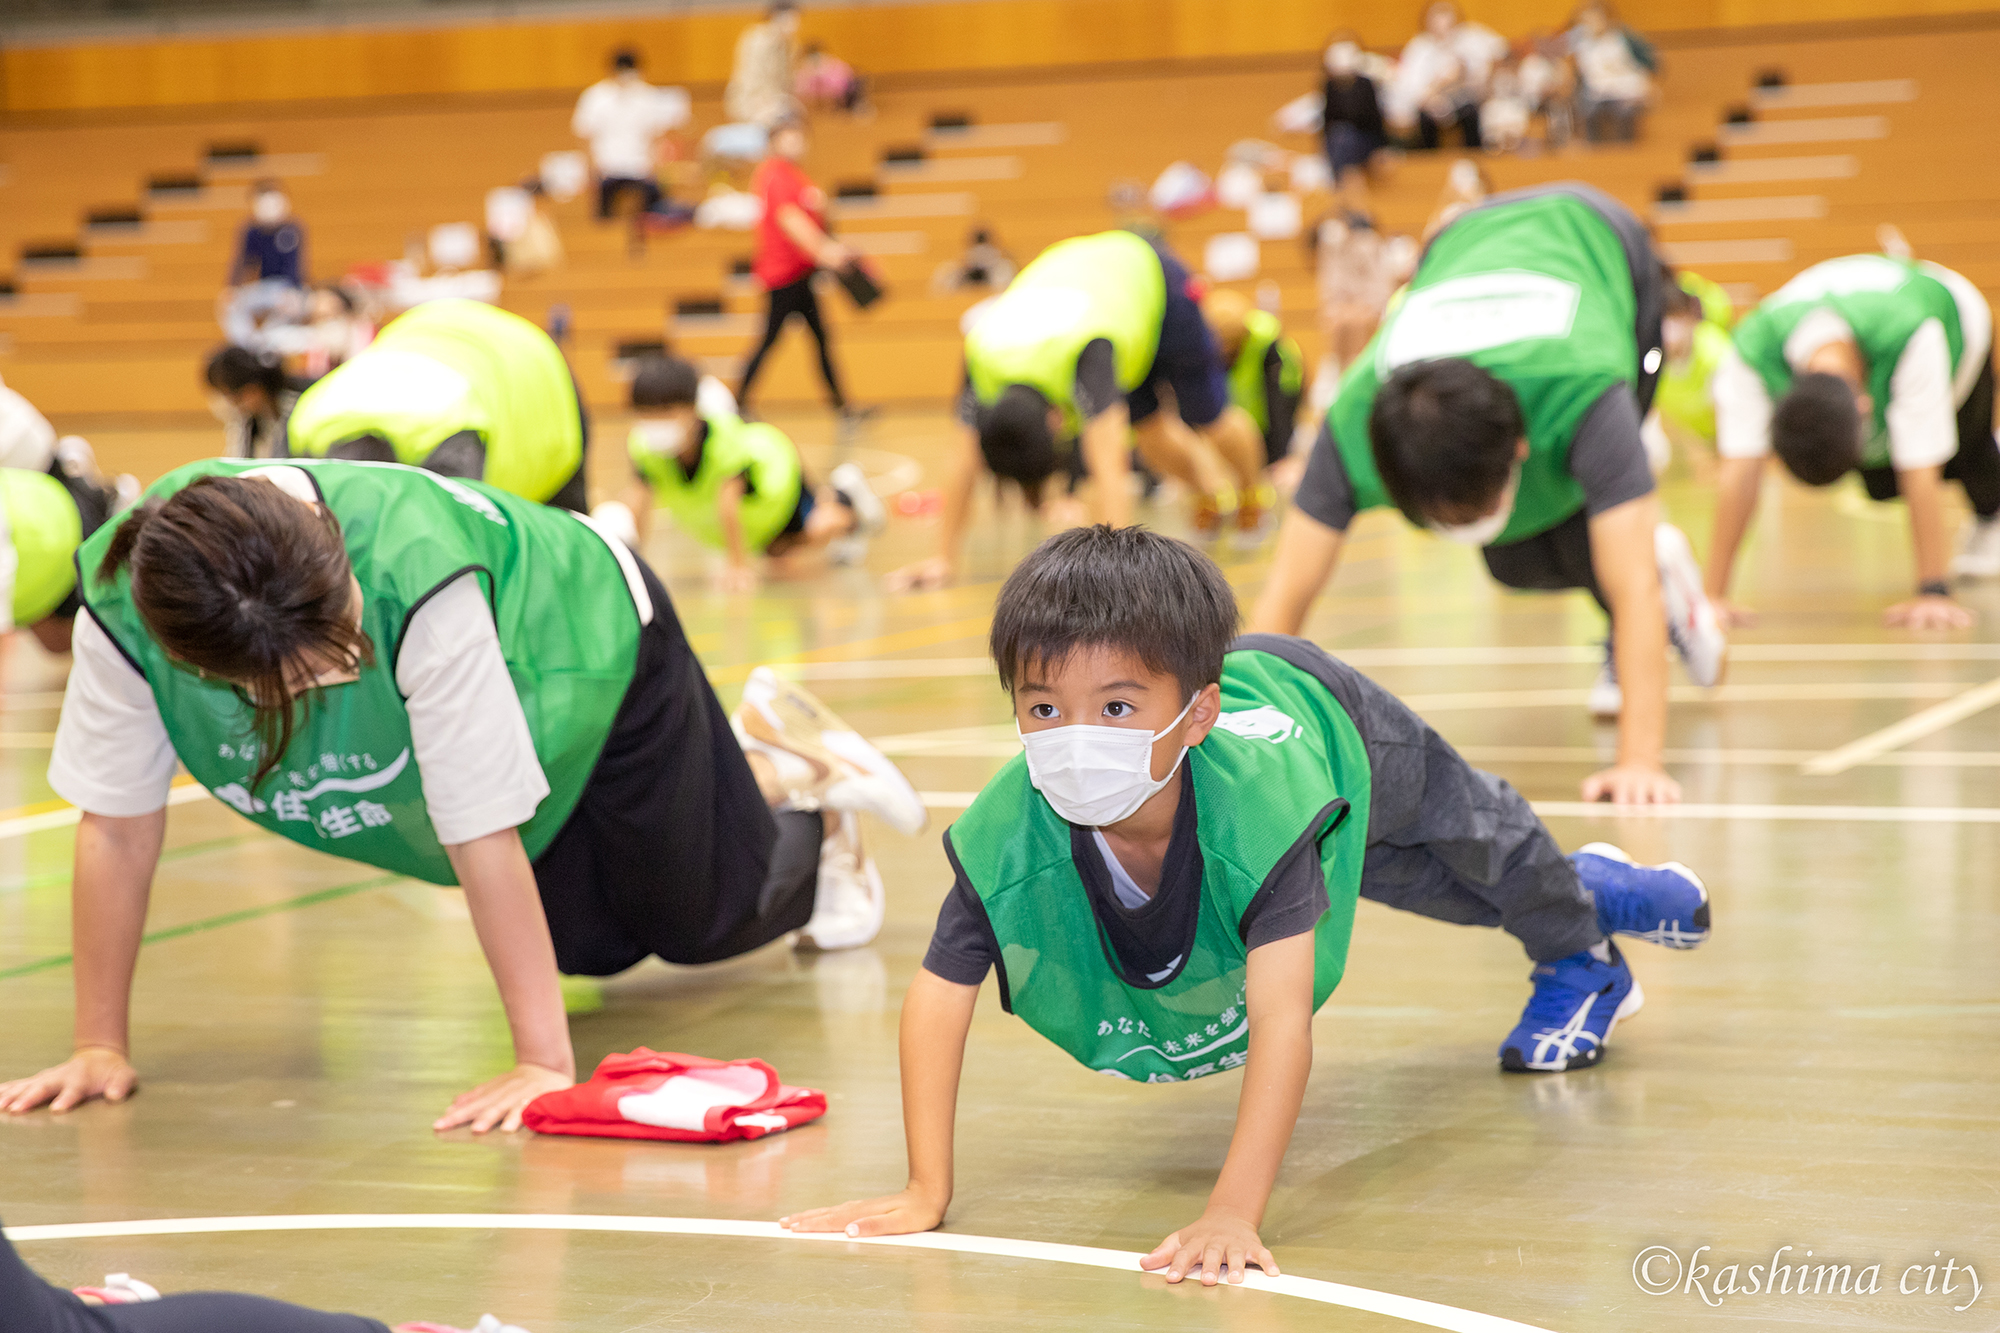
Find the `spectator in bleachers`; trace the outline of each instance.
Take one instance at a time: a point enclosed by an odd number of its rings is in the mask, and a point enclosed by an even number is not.
[[[666,198],[656,178],[656,144],[661,136],[688,123],[692,110],[687,92],[679,87],[656,87],[647,83],[639,69],[639,54],[626,47],[613,54],[613,75],[588,87],[579,98],[572,119],[572,132],[587,141],[599,188],[597,216],[606,220],[613,215],[618,197],[627,191],[639,194],[641,212],[661,212]]]
[[[1433,149],[1439,146],[1442,126],[1455,123],[1467,148],[1480,147],[1478,112],[1495,65],[1507,55],[1508,44],[1497,32],[1465,19],[1453,0],[1435,0],[1424,12],[1424,27],[1404,48],[1382,109],[1392,132],[1409,147]]]
[[[940,293],[975,289],[1002,290],[1011,282],[1019,267],[1012,258],[995,240],[989,227],[980,224],[969,234],[967,250],[957,258],[940,265],[933,277],[933,290]]]
[[[798,108],[793,89],[794,43],[799,21],[798,6],[787,0],[770,4],[765,21],[748,27],[738,40],[732,74],[725,91],[725,110],[731,121],[769,126],[795,113]]]
[[[1362,70],[1362,48],[1352,32],[1344,31],[1335,35],[1324,56],[1326,75],[1323,85],[1322,133],[1327,161],[1338,193],[1348,194],[1357,180],[1363,177],[1373,155],[1387,145],[1387,132],[1375,81]]]
[[[1519,151],[1527,141],[1533,109],[1517,66],[1509,62],[1494,71],[1487,98],[1480,108],[1481,143],[1488,153],[1511,153]]]
[[[287,376],[278,356],[231,345],[215,351],[206,364],[205,381],[212,394],[212,409],[225,428],[225,458],[280,458],[288,456],[285,426],[300,393],[311,381]]]
[[[277,282],[296,289],[305,286],[304,252],[305,231],[291,215],[290,201],[279,182],[267,178],[254,184],[251,196],[251,217],[242,230],[228,285],[239,288],[262,282]]]
[[[851,113],[866,110],[866,84],[848,63],[828,53],[817,43],[808,44],[798,64],[793,89],[799,102],[808,109],[837,109]]]
[[[1527,104],[1531,118],[1538,115],[1543,119],[1543,143],[1551,149],[1560,148],[1568,142],[1573,132],[1574,67],[1567,58],[1565,38],[1542,31],[1531,35],[1521,43],[1521,55],[1516,67],[1522,100]]]
[[[1580,9],[1569,39],[1577,80],[1577,105],[1586,138],[1593,142],[1630,142],[1636,135],[1638,121],[1652,94],[1652,70],[1657,62],[1650,43],[1617,21],[1607,5],[1593,2]]]
[[[736,396],[747,410],[752,388],[764,360],[793,315],[801,317],[817,342],[820,368],[832,407],[846,420],[852,417],[831,355],[829,339],[811,282],[818,268],[838,269],[855,260],[854,253],[827,233],[826,197],[799,165],[809,144],[802,121],[782,120],[770,133],[770,152],[754,173],[750,189],[763,203],[752,272],[767,294],[766,325],[759,343],[746,362]]]

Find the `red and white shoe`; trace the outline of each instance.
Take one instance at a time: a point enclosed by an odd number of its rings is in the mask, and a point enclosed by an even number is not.
[[[102,1286],[74,1288],[73,1294],[106,1305],[125,1305],[157,1301],[161,1299],[161,1293],[150,1285],[125,1273],[115,1273],[107,1276]]]
[[[1704,589],[1700,570],[1686,536],[1672,524],[1660,523],[1655,530],[1656,555],[1669,639],[1682,659],[1690,678],[1697,684],[1708,688],[1719,683],[1727,666],[1727,640]]]

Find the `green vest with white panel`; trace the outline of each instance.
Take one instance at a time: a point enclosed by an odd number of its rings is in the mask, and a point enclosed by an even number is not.
[[[531,860],[552,842],[582,794],[636,668],[639,616],[623,568],[602,537],[570,513],[536,505],[485,483],[457,480],[398,465],[333,461],[290,463],[214,460],[178,468],[147,489],[147,501],[163,501],[203,476],[241,477],[276,466],[306,470],[340,528],[363,602],[362,625],[375,651],[355,682],[316,689],[299,713],[296,733],[274,769],[254,791],[249,786],[261,760],[252,709],[236,687],[176,662],[153,640],[132,598],[130,567],[102,580],[97,569],[122,518],[103,526],[80,550],[85,605],[150,686],[175,752],[194,779],[255,823],[305,846],[438,884],[457,882],[427,813],[406,704],[395,680],[395,662],[411,616],[430,596],[466,573],[477,573],[487,591],[504,657],[551,792],[519,833]]]
[[[1222,716],[1204,742],[1188,751],[1203,866],[1199,922],[1175,972],[1154,986],[1132,984],[1115,964],[1073,860],[1071,827],[1032,786],[1024,756],[1012,758],[947,832],[947,852],[980,899],[999,947],[1002,1004],[1083,1064],[1108,1075],[1153,1083],[1189,1080],[1243,1065],[1248,1055],[1244,921],[1270,875],[1287,854],[1308,841],[1326,879],[1330,907],[1315,927],[1314,1009],[1325,1003],[1343,975],[1369,822],[1371,771],[1364,743],[1350,718],[1315,676],[1267,652],[1239,649],[1227,655],[1220,683]]]
[[[1453,222],[1431,242],[1413,279],[1363,354],[1343,377],[1326,421],[1361,510],[1393,503],[1379,476],[1369,434],[1369,417],[1381,385],[1401,366],[1427,360],[1464,357],[1513,389],[1525,422],[1529,449],[1509,522],[1492,545],[1520,542],[1556,526],[1585,507],[1585,495],[1566,463],[1576,431],[1589,410],[1607,391],[1635,386],[1639,373],[1635,294],[1628,255],[1618,234],[1600,213],[1573,195],[1552,192],[1472,210]]]

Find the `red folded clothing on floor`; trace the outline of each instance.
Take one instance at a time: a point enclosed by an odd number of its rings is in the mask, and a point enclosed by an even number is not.
[[[758,1138],[812,1121],[825,1113],[828,1104],[822,1091],[784,1086],[771,1066],[754,1059],[723,1061],[641,1047],[630,1053],[606,1056],[587,1083],[537,1097],[524,1111],[524,1124],[539,1133],[711,1142]]]

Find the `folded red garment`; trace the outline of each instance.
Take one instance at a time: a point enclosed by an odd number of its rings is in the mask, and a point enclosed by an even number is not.
[[[538,1097],[524,1110],[524,1124],[539,1133],[711,1142],[758,1138],[809,1122],[826,1113],[826,1096],[820,1091],[783,1085],[772,1067],[755,1059],[723,1061],[641,1047],[630,1053],[606,1056],[588,1082]]]

